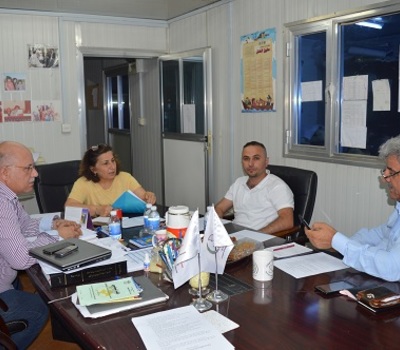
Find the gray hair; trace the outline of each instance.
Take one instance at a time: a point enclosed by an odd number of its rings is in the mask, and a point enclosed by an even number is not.
[[[0,168],[6,167],[14,163],[15,163],[16,159],[15,150],[17,148],[26,147],[21,144],[16,142],[10,141],[3,141],[1,142],[0,143]]]
[[[390,156],[396,156],[397,159],[400,163],[400,135],[397,136],[392,138],[391,138],[381,145],[379,149],[379,158],[383,159],[384,160],[388,158]]]

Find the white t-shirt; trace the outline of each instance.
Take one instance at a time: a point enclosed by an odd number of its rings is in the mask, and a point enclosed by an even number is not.
[[[232,201],[235,217],[233,222],[240,225],[256,230],[261,229],[276,219],[278,216],[277,212],[284,208],[294,208],[294,201],[293,194],[288,185],[278,177],[272,174],[267,170],[267,175],[256,187],[249,189],[247,185],[248,176],[239,177],[231,186],[224,198]]]

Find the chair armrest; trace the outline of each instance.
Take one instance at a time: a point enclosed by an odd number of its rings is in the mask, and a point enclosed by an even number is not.
[[[285,238],[290,235],[300,232],[302,226],[298,225],[293,227],[292,228],[276,232],[271,235],[275,236],[280,237],[282,238]]]
[[[225,215],[224,214],[223,219],[232,221],[234,219],[234,215],[233,213],[229,213]]]

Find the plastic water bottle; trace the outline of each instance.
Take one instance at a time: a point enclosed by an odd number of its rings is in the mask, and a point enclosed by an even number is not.
[[[157,210],[157,207],[153,205],[151,208],[151,211],[148,218],[149,224],[149,230],[153,232],[157,231],[159,229],[160,223],[160,216]]]
[[[212,207],[213,206],[209,206],[208,205],[207,210],[204,216],[204,231],[206,230],[207,222],[209,217],[209,213]]]
[[[144,228],[149,228],[149,220],[148,222],[149,215],[151,212],[152,204],[148,203],[146,204],[146,208],[143,215],[144,219]]]
[[[143,214],[144,223],[143,227],[139,232],[139,236],[142,237],[147,235],[151,233],[151,231],[149,227],[149,223],[148,218],[151,211],[152,204],[148,203],[146,204],[146,208]]]
[[[113,239],[117,240],[121,239],[121,223],[116,210],[112,210],[110,214],[110,222],[108,226],[109,230],[109,236]]]

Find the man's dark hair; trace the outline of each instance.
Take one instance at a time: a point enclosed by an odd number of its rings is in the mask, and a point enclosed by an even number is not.
[[[265,145],[257,141],[249,141],[251,142],[247,142],[243,147],[243,149],[249,146],[258,146],[262,148],[265,152],[265,156],[267,156],[267,151]]]

